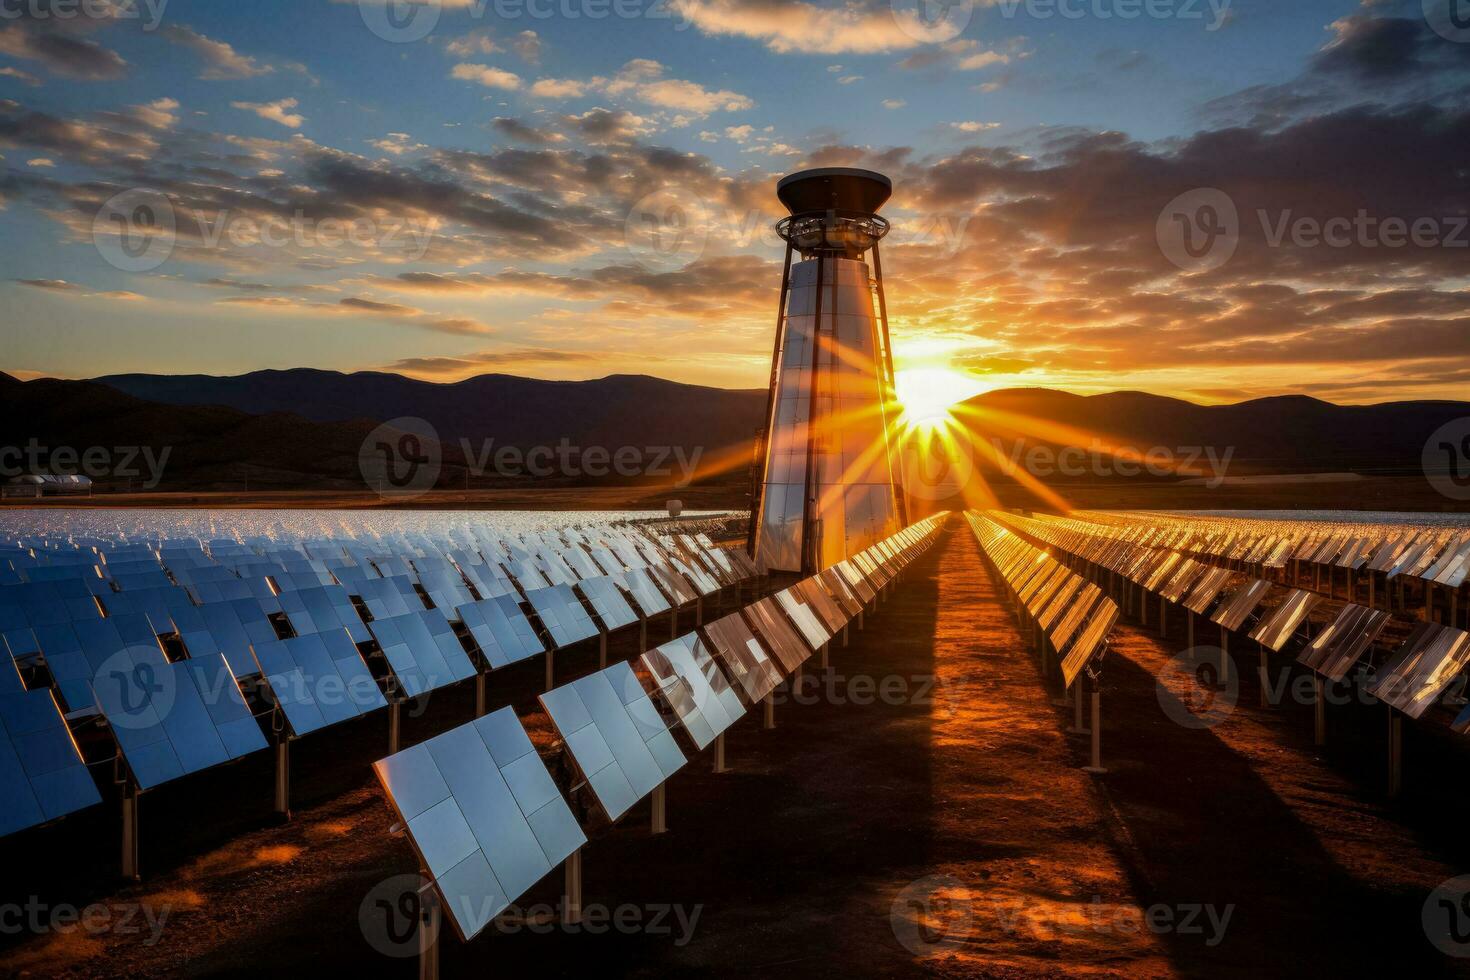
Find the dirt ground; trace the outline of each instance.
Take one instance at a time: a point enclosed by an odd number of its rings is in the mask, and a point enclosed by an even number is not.
[[[758,976],[1295,976],[1304,973],[1439,975],[1454,966],[1427,943],[1418,916],[1430,889],[1466,865],[1454,781],[1435,777],[1464,756],[1454,739],[1411,733],[1407,795],[1393,807],[1381,800],[1382,715],[1366,709],[1334,711],[1328,750],[1312,749],[1309,707],[1261,711],[1246,680],[1234,713],[1212,730],[1186,730],[1161,711],[1153,677],[1178,646],[1125,625],[1105,666],[1104,777],[1082,773],[1086,741],[1064,733],[1071,712],[1054,703],[961,522],[956,520],[846,648],[832,649],[832,670],[779,706],[775,731],[743,718],[728,737],[729,774],[713,774],[708,752],[695,758],[668,786],[668,834],[650,836],[646,801],[613,828],[592,831],[584,855],[584,904],[620,916],[625,927],[601,933],[500,924],[467,945],[447,933],[441,946],[444,976],[491,970],[509,975]],[[386,718],[379,715],[301,741],[293,748],[294,819],[283,826],[270,820],[271,761],[262,754],[143,798],[143,883],[116,891],[117,814],[111,804],[2,843],[6,901],[97,903],[119,915],[135,904],[164,919],[155,943],[149,929],[22,936],[0,954],[0,970],[44,976],[224,976],[292,970],[411,977],[416,963],[394,938],[373,899],[381,882],[417,869],[367,766],[385,750]],[[492,704],[513,703],[541,744],[550,732],[535,707],[540,663],[493,677]],[[449,691],[404,725],[406,745],[471,718],[471,691]],[[560,681],[596,668],[596,647],[558,657]],[[554,871],[522,901],[528,907],[559,900],[562,876]],[[614,656],[635,655],[637,631],[614,638]],[[668,623],[654,623],[651,638],[668,636]]]

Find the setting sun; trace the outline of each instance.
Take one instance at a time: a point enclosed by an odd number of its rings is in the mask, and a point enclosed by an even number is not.
[[[897,371],[895,379],[898,399],[902,409],[900,421],[907,426],[916,428],[937,426],[949,418],[951,407],[986,390],[986,385],[974,376],[943,367],[926,367]]]

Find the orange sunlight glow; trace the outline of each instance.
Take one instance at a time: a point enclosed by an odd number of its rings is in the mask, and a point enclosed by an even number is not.
[[[919,429],[940,427],[949,419],[951,407],[986,390],[988,386],[973,376],[946,367],[928,366],[897,371],[895,376],[896,394],[901,408],[900,423],[908,427]]]

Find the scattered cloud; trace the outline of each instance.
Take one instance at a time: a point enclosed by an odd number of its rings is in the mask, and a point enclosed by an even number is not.
[[[297,107],[299,101],[293,97],[267,103],[231,102],[233,108],[251,112],[262,118],[293,129],[301,127],[306,118],[300,114],[289,111]]]
[[[426,144],[414,142],[412,137],[405,133],[390,133],[385,137],[369,141],[369,144],[382,152],[395,156],[400,156],[426,149]]]
[[[512,72],[499,68],[480,64],[462,63],[454,66],[450,75],[456,79],[476,82],[486,87],[513,92],[521,87],[522,82],[519,76]]]
[[[713,36],[738,36],[758,40],[777,53],[871,54],[910,49],[943,38],[944,25],[927,25],[914,10],[901,10],[897,5],[852,3],[835,8],[794,0],[672,0],[673,11],[703,33]]]
[[[196,54],[204,64],[199,78],[205,80],[234,80],[251,78],[270,73],[275,70],[273,66],[262,63],[253,57],[240,54],[228,43],[210,38],[186,26],[180,25],[169,25],[161,31],[162,36]]]
[[[37,62],[52,74],[71,79],[91,81],[112,80],[126,76],[128,63],[115,52],[97,43],[66,31],[45,29],[33,23],[18,24],[0,29],[0,53],[25,60]],[[29,75],[20,79],[35,82]],[[26,75],[21,71],[15,77]]]

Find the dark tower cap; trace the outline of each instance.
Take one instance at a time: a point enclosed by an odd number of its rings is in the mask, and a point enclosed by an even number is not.
[[[801,171],[782,178],[777,185],[777,196],[793,215],[831,210],[875,214],[892,195],[892,182],[888,177],[870,170],[851,168],[820,168]]]

